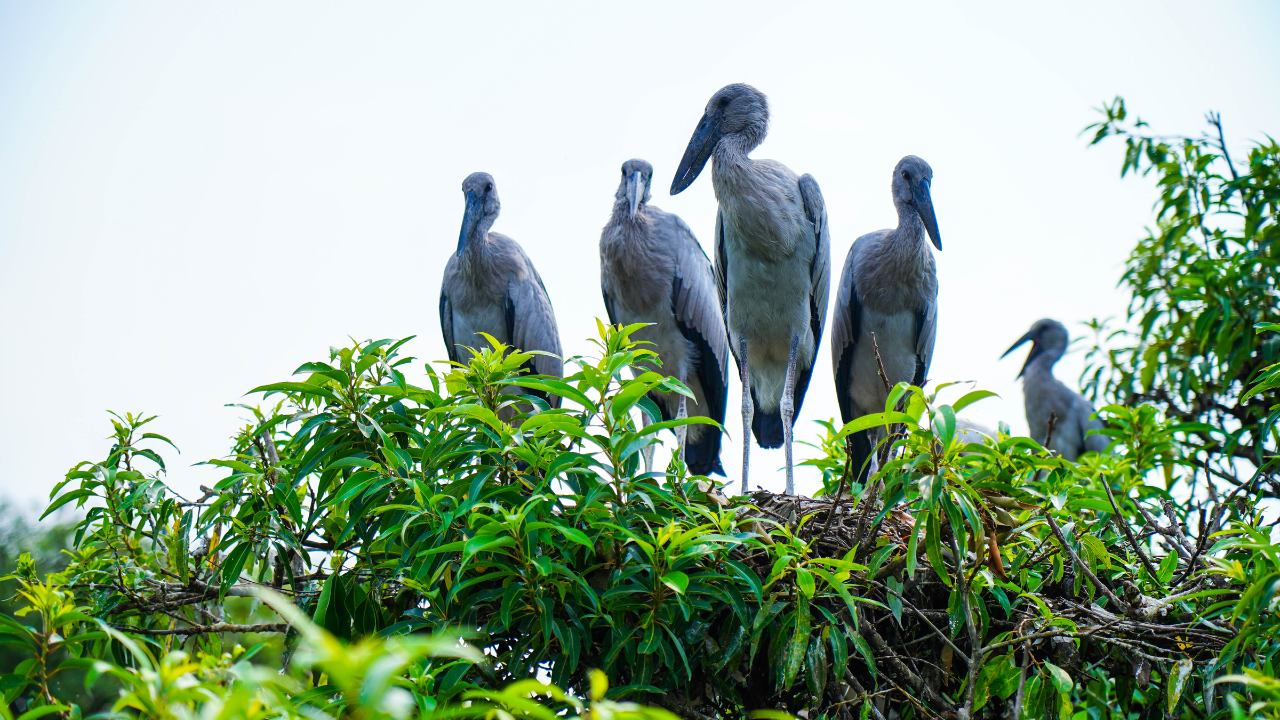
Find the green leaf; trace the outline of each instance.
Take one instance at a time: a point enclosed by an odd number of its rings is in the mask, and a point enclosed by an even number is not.
[[[797,607],[795,613],[795,630],[791,641],[787,648],[783,670],[783,683],[781,689],[785,691],[791,688],[803,664],[805,653],[809,645],[811,620],[807,601],[802,601]]]
[[[952,404],[952,408],[956,414],[968,406],[983,399],[991,397],[1000,397],[996,393],[984,390],[975,390],[964,395],[959,400]]]
[[[60,496],[52,502],[38,520],[42,520],[58,509],[67,504],[74,501],[82,500],[89,497],[94,497],[95,493],[90,489],[79,489]]]
[[[1162,561],[1157,569],[1158,577],[1156,579],[1159,585],[1167,585],[1171,580],[1178,565],[1178,555],[1171,551]]]
[[[261,392],[269,395],[276,392],[290,392],[321,397],[333,404],[341,404],[338,398],[329,390],[320,386],[301,382],[280,382],[256,387],[245,394],[252,394]]]
[[[221,568],[221,594],[225,595],[226,591],[231,587],[238,578],[248,562],[252,548],[251,543],[241,542],[227,556]]]
[[[17,720],[35,720],[38,718],[55,713],[62,712],[71,712],[71,706],[56,704],[43,706],[30,710],[17,717]]]
[[[665,574],[661,579],[662,583],[673,590],[677,593],[682,595],[685,593],[689,583],[689,578],[685,573],[678,571],[672,571]]]
[[[1071,676],[1063,669],[1052,663],[1045,661],[1044,666],[1048,671],[1050,680],[1055,688],[1060,692],[1066,693],[1070,692],[1073,686],[1073,682]]]
[[[1168,678],[1166,692],[1166,712],[1167,716],[1173,716],[1186,687],[1194,666],[1193,660],[1184,657],[1176,663]]]
[[[854,433],[881,426],[898,423],[914,428],[916,424],[915,418],[907,414],[898,412],[882,412],[861,416],[844,425],[837,435],[837,439],[842,439]]]
[[[935,572],[940,580],[950,588],[952,582],[941,552],[939,515],[942,511],[941,507],[936,507],[928,513],[926,532],[926,553]]]
[[[813,573],[803,567],[799,567],[795,569],[797,587],[806,599],[811,599],[815,593],[815,585]]]

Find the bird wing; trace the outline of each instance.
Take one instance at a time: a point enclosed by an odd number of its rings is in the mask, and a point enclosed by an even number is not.
[[[542,355],[534,356],[533,363],[535,371],[541,375],[563,376],[561,344],[554,312],[543,282],[533,265],[521,249],[520,253],[526,271],[512,279],[508,284],[507,304],[508,312],[507,318],[509,335],[512,346],[525,351],[541,351],[554,354],[555,358]]]
[[[810,328],[813,336],[816,362],[816,350],[819,346],[825,325],[830,281],[830,240],[827,213],[824,200],[816,179],[811,174],[804,174],[799,180],[798,185],[806,216],[813,228],[814,253],[810,265]],[[797,376],[795,390],[795,417],[798,417],[815,362],[811,362],[808,368]]]
[[[859,299],[855,281],[858,249],[862,246],[860,242],[855,241],[848,252],[837,291],[831,339],[832,364],[835,375],[836,393],[842,421],[846,424],[853,419],[853,401],[851,389],[852,376],[857,343],[860,336],[863,308]]]
[[[918,387],[923,386],[930,366],[935,344],[936,337],[937,303],[935,298],[916,311],[915,326],[915,350],[916,360],[914,376],[912,384]]]
[[[450,361],[455,362],[460,362],[458,349],[455,345],[452,308],[447,293],[446,283],[442,282],[439,304],[440,323],[447,354]],[[446,281],[449,274],[446,273]]]
[[[698,361],[693,369],[704,392],[708,415],[720,423],[724,422],[727,396],[727,367],[729,348],[715,272],[709,259],[689,227],[677,216],[663,212],[658,230],[666,236],[663,240],[676,249],[671,296],[671,307],[681,334],[698,349]]]
[[[715,286],[719,301],[722,323],[726,329],[726,338],[728,325],[727,310],[727,252],[724,234],[725,229],[721,211],[718,208],[716,218],[713,251],[715,256],[714,265],[714,274]],[[729,349],[740,369],[741,359],[737,357],[738,351],[729,340]]]
[[[602,282],[602,294],[607,316],[610,325],[619,325],[612,299],[607,288]]]
[[[1095,412],[1093,405],[1083,396],[1077,396],[1081,425],[1081,435],[1083,439],[1083,450],[1089,452],[1104,453],[1110,442],[1110,436],[1095,434],[1086,434],[1093,430],[1102,429],[1106,427],[1105,423],[1099,418],[1092,418]]]

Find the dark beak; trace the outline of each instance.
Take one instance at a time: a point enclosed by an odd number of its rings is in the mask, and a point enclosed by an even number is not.
[[[687,147],[676,173],[670,191],[672,195],[678,194],[690,186],[704,168],[721,136],[716,123],[712,117],[704,114],[697,127]]]
[[[1032,336],[1031,331],[1025,334],[1006,351],[1001,357],[1002,359],[1024,344],[1029,341],[1033,343],[1031,351],[1025,361],[1017,377],[1020,378],[1033,359],[1042,352],[1042,346]]]
[[[930,181],[922,178],[912,189],[914,202],[919,215],[933,244],[939,251],[942,249],[937,222],[931,198],[930,187]]]
[[[483,216],[483,197],[473,192],[466,192],[466,205],[456,254],[460,255],[466,248],[467,241],[475,231]]]
[[[627,177],[627,194],[629,202],[630,212],[630,216],[634,217],[638,210],[639,205],[645,194],[645,185],[642,172],[634,172]]]

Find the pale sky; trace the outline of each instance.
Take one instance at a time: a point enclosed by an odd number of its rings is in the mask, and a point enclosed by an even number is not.
[[[931,381],[969,380],[1001,395],[963,413],[990,426],[1001,419],[1026,432],[1017,373],[1024,356],[997,359],[1037,318],[1059,318],[1079,338],[1089,317],[1123,316],[1126,294],[1116,288],[1125,257],[1151,217],[1154,189],[1147,179],[1119,179],[1120,142],[1089,149],[1080,129],[1098,118],[1093,109],[1118,94],[1160,133],[1199,133],[1206,110],[1220,111],[1235,146],[1280,130],[1280,5],[1273,2],[1009,3],[454,3],[144,3],[2,2],[0,6],[0,381],[0,496],[34,504],[77,461],[103,458],[109,409],[159,414],[152,428],[171,437],[183,452],[166,451],[171,485],[183,492],[221,477],[221,470],[192,464],[222,455],[246,413],[226,406],[349,338],[419,337],[407,347],[421,362],[445,357],[437,316],[439,283],[463,216],[462,178],[479,169],[494,174],[504,210],[493,229],[520,241],[546,281],[568,354],[587,353],[603,308],[598,285],[598,242],[625,159],[643,157],[655,166],[653,204],[683,216],[709,251],[715,204],[708,173],[677,198],[665,191],[708,97],[724,84],[747,81],[769,95],[772,115],[769,138],[754,154],[816,176],[829,209],[835,274],[855,237],[896,223],[889,187],[893,166],[902,155],[919,154],[934,168],[933,196],[945,251],[938,253],[941,316]],[[796,437],[813,439],[816,419],[838,416],[825,336]],[[724,464],[735,483],[740,460],[739,386],[731,384]],[[780,491],[782,452],[754,451],[752,484]],[[1074,386],[1083,365],[1083,342],[1059,364],[1058,376]],[[797,487],[811,493],[817,476],[801,468]]]

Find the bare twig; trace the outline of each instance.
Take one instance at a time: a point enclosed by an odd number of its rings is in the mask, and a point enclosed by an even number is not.
[[[892,386],[887,377],[882,360],[875,333],[871,332],[870,334],[877,363],[878,373],[884,386],[886,393],[891,391]]]
[[[1157,582],[1158,575],[1154,566],[1141,548],[1119,508],[1108,479],[1104,475],[1101,479],[1111,504],[1116,513],[1117,523],[1121,528],[1153,581]]]
[[[876,630],[874,625],[865,615],[865,610],[859,610],[863,614],[861,627],[877,658],[884,659],[888,673],[898,678],[917,692],[922,694],[925,700],[935,707],[943,708],[946,712],[954,712],[955,706],[950,700],[942,695],[931,685],[925,682],[893,653],[884,639]]]
[[[1110,588],[1103,584],[1089,568],[1081,560],[1066,540],[1061,530],[1047,509],[1045,509],[1045,517],[1050,527],[1061,545],[1066,551],[1076,565],[1099,591],[1118,608],[1127,613],[1131,610],[1127,604],[1121,601]]]
[[[286,622],[266,623],[246,625],[240,624],[218,623],[210,625],[194,625],[190,627],[149,629],[122,625],[113,626],[119,630],[144,636],[196,635],[214,633],[239,633],[286,632],[291,626]]]
[[[909,602],[903,595],[890,587],[886,584],[876,583],[887,591],[898,597],[901,602],[918,617],[922,620],[932,633],[942,640],[946,645],[950,646],[953,652],[964,660],[967,667],[970,661],[968,657],[943,633],[928,619],[926,615]]]
[[[969,720],[972,716],[972,711],[978,675],[982,665],[982,650],[977,631],[972,615],[972,609],[969,602],[968,579],[965,575],[963,564],[965,556],[961,551],[955,533],[951,533],[950,543],[957,560],[955,577],[957,585],[956,589],[961,601],[961,609],[965,616],[965,623],[969,638],[971,650],[971,655],[968,661],[968,675],[963,705],[957,714],[957,720]],[[975,559],[977,566],[981,567],[981,557]]]
[[[1171,501],[1166,498],[1160,498],[1160,503],[1163,509],[1177,540],[1190,552],[1194,552],[1194,547],[1184,533],[1182,527],[1182,523],[1178,518],[1174,507]]]
[[[832,499],[830,512],[822,534],[824,537],[828,532],[836,514],[840,497],[843,495],[847,481],[852,471],[852,458],[851,445],[852,441],[851,437],[846,437],[845,441],[846,447],[846,461],[838,489],[835,495]]]
[[[853,689],[857,693],[862,696],[870,696],[867,692],[856,678],[847,668],[845,674],[845,679]],[[869,705],[870,712],[870,716],[878,720],[887,720],[884,716],[867,697],[864,701]]]
[[[1189,561],[1191,556],[1191,550],[1176,540],[1176,534],[1174,528],[1169,528],[1161,527],[1156,519],[1139,503],[1135,502],[1135,506],[1146,522],[1151,532],[1155,532],[1168,538],[1175,551],[1180,555]]]
[[[1050,445],[1058,419],[1057,411],[1051,411],[1049,418],[1045,441],[1042,446],[1046,449],[1050,449]]]
[[[1025,685],[1031,658],[1031,650],[1029,642],[1023,642],[1023,662],[1020,672],[1019,681],[1011,716],[1012,720],[1019,720],[1021,717],[1021,711],[1025,694]]]

